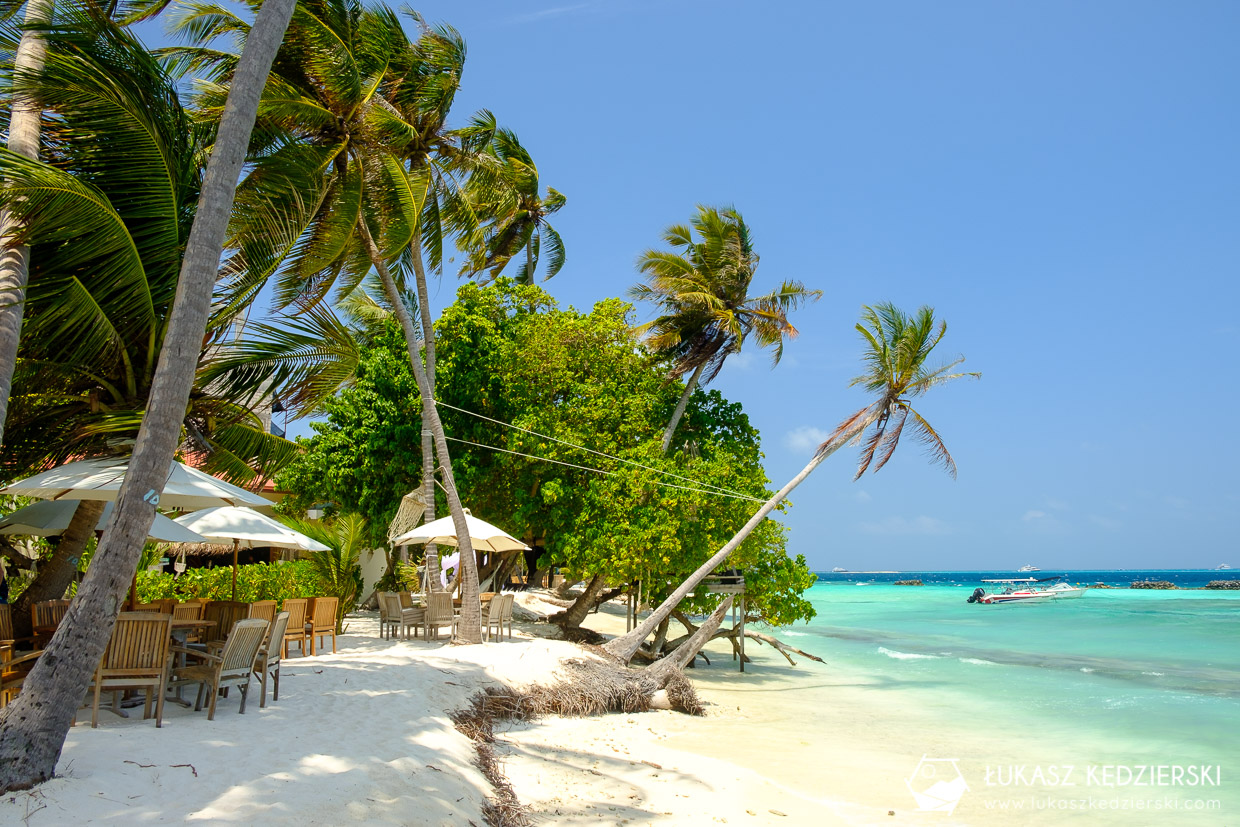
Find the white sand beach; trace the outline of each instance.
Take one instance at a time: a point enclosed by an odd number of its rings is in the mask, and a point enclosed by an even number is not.
[[[260,710],[256,690],[244,715],[238,714],[238,693],[220,701],[215,720],[169,703],[162,729],[136,715],[127,720],[102,711],[99,729],[90,729],[88,709],[68,737],[55,779],[30,792],[7,795],[0,803],[0,823],[43,825],[74,823],[193,823],[482,825],[481,806],[492,790],[474,763],[474,744],[454,729],[448,714],[481,687],[501,683],[520,687],[547,680],[565,659],[587,656],[579,646],[541,638],[550,627],[520,622],[514,640],[471,646],[381,639],[374,613],[351,616],[335,654],[285,660],[280,700]],[[740,679],[726,649],[711,647],[713,667],[692,672],[708,710],[702,718],[665,711],[584,719],[551,719],[497,727],[496,753],[519,798],[539,824],[812,824],[929,823],[936,815],[912,812],[906,799],[863,779],[905,772],[899,761],[875,775],[885,761],[880,744],[863,751],[864,717],[815,748],[816,766],[789,767],[786,755],[802,753],[780,739],[798,715],[813,713],[750,691],[771,681],[762,671],[788,668],[782,657],[762,647],[748,676]],[[590,617],[588,625],[609,632],[623,619],[607,611]],[[814,722],[814,732],[828,732],[846,716],[840,710]],[[830,680],[829,668],[807,662],[798,667]],[[890,818],[886,810],[897,803],[903,808]]]

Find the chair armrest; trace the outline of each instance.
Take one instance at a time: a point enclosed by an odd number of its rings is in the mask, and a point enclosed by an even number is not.
[[[174,645],[169,648],[170,654],[183,654],[205,661],[218,661],[222,659],[219,656],[199,650]]]
[[[21,656],[4,661],[2,665],[5,670],[24,662],[35,660],[42,654],[44,650],[37,650],[24,654]]]

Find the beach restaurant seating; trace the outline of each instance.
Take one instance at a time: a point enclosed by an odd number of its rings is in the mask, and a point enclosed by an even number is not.
[[[485,635],[490,638],[491,629],[495,627],[497,636],[502,636],[503,610],[507,595],[501,593],[492,596],[490,600],[482,607],[482,624]]]
[[[381,638],[385,639],[399,628],[400,619],[398,614],[393,614],[393,606],[389,598],[396,597],[396,593],[379,591],[377,595],[379,613]],[[394,607],[399,607],[399,598]]]
[[[260,708],[265,708],[267,682],[269,675],[273,681],[273,702],[278,700],[281,654],[285,632],[289,621],[289,612],[279,612],[270,626],[268,634],[255,661],[254,672],[260,676]]]
[[[457,619],[456,613],[453,608],[451,596],[445,592],[433,592],[427,595],[427,604],[424,623],[424,629],[427,639],[429,639],[433,628],[436,641],[440,638],[440,627],[448,625],[452,635],[455,635]]]
[[[175,620],[202,620],[204,608],[202,603],[197,601],[188,601],[177,603],[173,608],[172,614]]]
[[[387,592],[381,594],[381,603],[386,607],[385,612],[388,619],[387,623],[392,627],[394,632],[398,627],[405,640],[409,635],[409,629],[413,629],[416,638],[418,628],[422,625],[425,619],[425,609],[417,607],[402,608],[400,596],[395,593]]]
[[[156,612],[122,612],[118,617],[109,643],[92,679],[93,696],[91,726],[97,727],[101,695],[104,690],[111,690],[113,698],[112,711],[121,715],[119,704],[121,690],[145,689],[144,719],[151,717],[152,700],[155,704],[156,726],[161,728],[165,689],[167,684],[173,615]]]
[[[202,660],[203,663],[176,669],[173,674],[176,684],[199,683],[195,712],[201,710],[205,692],[210,692],[208,720],[213,720],[217,700],[221,689],[236,686],[241,690],[240,713],[244,713],[250,681],[254,671],[258,655],[268,631],[269,625],[265,620],[256,618],[240,620],[234,624],[221,652],[217,655],[175,646],[174,651]]]
[[[320,641],[327,636],[331,637],[333,655],[336,651],[336,617],[339,601],[338,597],[315,597],[310,599],[309,615],[307,623],[307,632],[309,636],[310,649],[309,653],[312,657],[315,653],[316,642]]]
[[[304,657],[306,653],[306,634],[305,625],[307,616],[308,600],[304,598],[288,598],[283,601],[282,609],[290,614],[287,628],[282,643],[282,657],[289,657],[289,643],[296,641],[301,649],[301,653]]]

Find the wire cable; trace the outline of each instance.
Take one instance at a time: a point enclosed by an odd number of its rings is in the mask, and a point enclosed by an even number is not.
[[[688,482],[719,493],[742,499],[746,499],[756,502],[766,502],[738,492],[705,483],[694,479],[659,469],[635,461],[625,459],[558,438],[508,423],[437,400],[435,404],[508,428],[565,445],[575,449],[636,467],[662,475]],[[583,465],[574,467],[585,468]],[[494,447],[484,445],[480,447]],[[545,458],[533,456],[537,459]]]
[[[447,440],[521,457],[538,460],[607,476],[614,475],[618,472],[605,470],[519,452],[460,438],[445,436]],[[655,482],[654,484],[664,487],[693,492],[725,496],[757,503],[765,503],[765,500],[741,494],[683,486],[665,482]]]

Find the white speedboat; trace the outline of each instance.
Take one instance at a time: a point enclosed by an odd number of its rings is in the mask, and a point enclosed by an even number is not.
[[[1229,570],[1233,567],[1227,564],[1221,564],[1214,570]]]
[[[1030,564],[1027,564],[1017,569],[1018,572],[1034,572],[1041,571],[1039,568]]]
[[[1058,599],[1079,598],[1086,592],[1086,588],[1072,585],[1061,578],[1049,578],[1042,580],[1027,578],[1025,579],[1007,579],[985,580],[981,582],[996,585],[989,588],[977,588],[966,601],[970,603],[979,603],[988,605],[1027,602],[1041,602]]]

